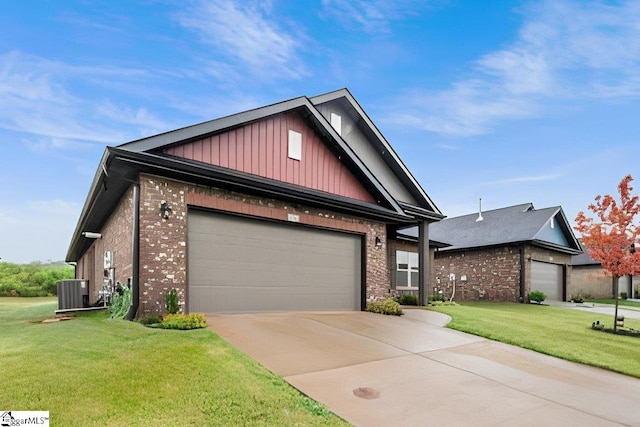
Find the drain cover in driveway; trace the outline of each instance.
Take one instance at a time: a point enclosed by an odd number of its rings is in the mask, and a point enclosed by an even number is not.
[[[353,394],[357,397],[370,400],[372,399],[376,399],[380,397],[380,392],[372,388],[368,387],[361,387],[353,390]]]

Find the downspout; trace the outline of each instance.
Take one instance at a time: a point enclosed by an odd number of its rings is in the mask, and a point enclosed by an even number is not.
[[[140,207],[140,186],[139,182],[135,182],[133,188],[133,211],[132,262],[132,287],[131,291],[132,295],[132,304],[129,311],[125,317],[126,320],[131,320],[135,319],[139,305],[139,251]]]
[[[520,261],[520,269],[519,288],[520,288],[518,301],[521,303],[525,303],[525,294],[524,296],[525,291],[524,287],[525,279],[524,281],[525,275],[525,260],[524,247],[521,246],[519,249]]]

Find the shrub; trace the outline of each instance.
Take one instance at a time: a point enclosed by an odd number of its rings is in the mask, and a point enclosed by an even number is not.
[[[169,314],[174,314],[178,313],[179,309],[179,296],[177,290],[173,287],[166,295],[165,299],[166,301],[165,305],[166,309]]]
[[[402,310],[399,303],[392,298],[388,298],[382,302],[378,301],[372,301],[367,304],[366,311],[382,314],[389,315],[403,315]]]
[[[128,286],[124,286],[118,283],[116,288],[116,292],[113,294],[110,305],[110,317],[113,319],[123,319],[129,311],[132,301],[132,294],[131,290]]]
[[[443,294],[437,293],[438,294],[433,294],[428,297],[428,299],[430,302],[439,301],[445,301],[445,298]]]
[[[535,302],[539,304],[545,300],[547,296],[544,292],[540,291],[531,291],[528,295],[527,293],[527,298],[531,301]]]
[[[397,302],[401,305],[412,305],[417,306],[418,304],[418,299],[416,295],[406,293],[408,294],[403,294],[395,298],[396,302]]]
[[[162,322],[162,317],[157,315],[150,315],[142,317],[137,321],[143,325],[147,325],[158,324]]]
[[[621,292],[620,295],[621,299],[625,300],[629,297],[628,296],[627,292]]]
[[[572,294],[571,299],[574,303],[582,303],[584,300],[583,294],[579,293],[574,296]]]
[[[430,305],[435,307],[444,306],[457,306],[458,304],[454,301],[450,301],[446,300],[448,301],[434,301],[430,302]]]
[[[185,330],[197,329],[206,327],[206,319],[203,314],[194,313],[192,314],[171,314],[164,316],[161,323],[157,325],[159,328]]]

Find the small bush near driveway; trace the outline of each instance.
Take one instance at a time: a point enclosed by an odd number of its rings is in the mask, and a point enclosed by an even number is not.
[[[416,295],[407,293],[406,294],[402,294],[402,295],[395,298],[396,301],[401,305],[410,305],[417,306],[418,304],[418,299]]]
[[[388,298],[382,302],[378,301],[372,301],[367,304],[366,311],[382,314],[389,315],[396,315],[398,316],[403,314],[402,310],[399,303],[392,298]]]
[[[541,291],[533,291],[528,294],[527,295],[528,300],[539,304],[543,302],[546,298],[547,297],[545,293]]]

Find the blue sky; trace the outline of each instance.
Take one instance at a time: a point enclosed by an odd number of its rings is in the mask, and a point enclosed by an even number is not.
[[[532,201],[537,208],[562,205],[570,222],[597,194],[612,193],[625,173],[640,176],[640,2],[569,1],[379,0],[262,1],[238,0],[204,1],[193,0],[121,1],[8,0],[0,3],[0,246],[0,258],[6,262],[62,260],[104,147],[302,95],[312,96],[347,86],[445,215],[456,216],[476,211],[480,196],[486,210]]]

